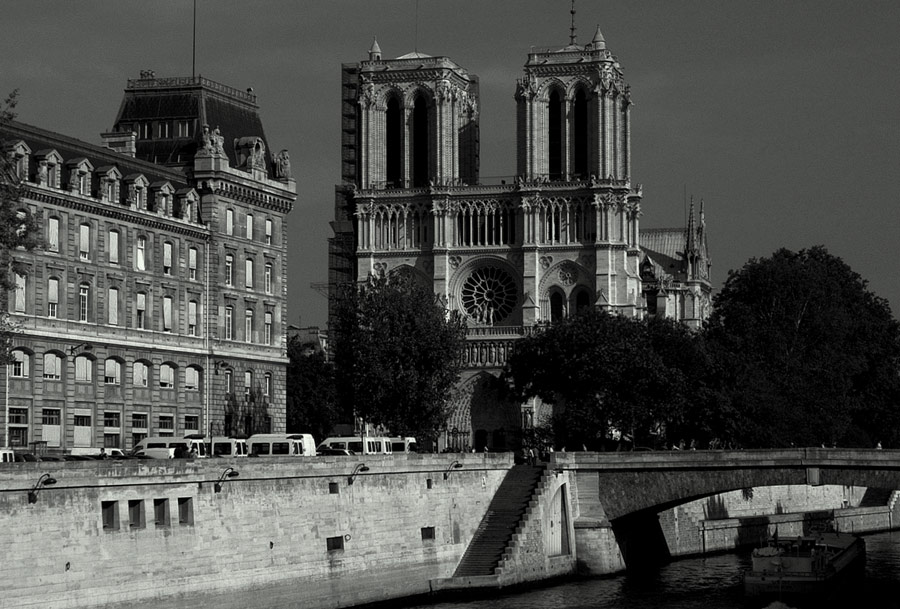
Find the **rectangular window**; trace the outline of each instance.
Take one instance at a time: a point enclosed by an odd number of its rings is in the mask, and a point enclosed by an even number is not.
[[[170,526],[169,513],[169,499],[154,499],[154,519],[156,527],[166,527]]]
[[[199,431],[199,416],[193,415],[186,415],[184,421],[185,431]]]
[[[188,304],[188,334],[192,336],[197,336],[197,301],[190,301]]]
[[[49,219],[48,224],[48,250],[52,252],[59,252],[59,219],[54,217]]]
[[[172,298],[169,296],[165,296],[163,299],[163,331],[168,332],[172,330],[172,317],[173,313],[172,308]]]
[[[245,285],[247,289],[252,289],[254,284],[254,264],[253,260],[248,258],[245,262]]]
[[[58,314],[59,288],[59,282],[57,278],[50,278],[48,281],[48,317],[52,318],[56,318]]]
[[[15,447],[28,447],[28,427],[18,427],[10,426],[8,429],[10,446]]]
[[[120,428],[121,414],[118,412],[108,412],[104,412],[104,427],[111,428]]]
[[[104,530],[114,531],[119,529],[118,502],[116,501],[101,501],[102,521],[102,526]]]
[[[119,233],[112,229],[108,234],[108,250],[109,262],[112,264],[119,264]]]
[[[172,275],[172,269],[173,247],[171,243],[167,242],[163,244],[163,273],[166,275]]]
[[[129,520],[131,528],[145,528],[144,504],[143,500],[129,500],[128,502]]]
[[[133,413],[132,416],[132,428],[136,429],[140,429],[147,430],[148,426],[148,415],[143,413]]]
[[[254,220],[252,215],[248,214],[246,217],[245,234],[245,238],[249,240],[253,240],[253,220]]]
[[[137,238],[135,248],[135,266],[137,270],[146,270],[146,265],[145,253],[146,249],[146,238],[142,236]]]
[[[80,227],[79,254],[80,259],[85,261],[90,260],[90,226],[86,224],[82,224]]]
[[[109,325],[118,325],[118,288],[109,288],[108,293],[108,321]]]
[[[422,540],[435,540],[435,527],[421,527],[421,536]]]
[[[161,436],[166,435],[171,436],[174,431],[174,417],[171,415],[159,415],[159,428]],[[162,432],[169,432],[167,434]]]
[[[91,422],[91,415],[83,415],[76,414],[74,417],[74,446],[79,447],[89,447],[94,446]]]
[[[327,551],[335,551],[344,549],[344,536],[336,536],[334,537],[328,537],[326,540]]]
[[[264,268],[264,278],[265,292],[269,294],[273,293],[273,266],[271,263],[267,263]]]
[[[226,225],[225,230],[226,228],[226,234],[230,236],[233,235],[234,227],[234,214],[233,210],[229,209],[226,212],[226,216],[225,221]]]
[[[139,329],[144,329],[145,325],[146,299],[146,294],[138,292],[136,300],[136,327]]]
[[[74,427],[91,427],[91,417],[88,415],[74,415]]]
[[[157,139],[169,139],[169,123],[161,121],[157,123]]]
[[[109,385],[119,385],[121,381],[120,372],[121,374],[121,363],[112,359],[106,359],[104,366],[104,384]]]
[[[84,322],[88,322],[88,312],[89,290],[88,286],[83,285],[79,287],[79,321]]]
[[[10,407],[9,410],[9,422],[12,426],[12,424],[23,425],[27,425],[28,421],[28,408],[14,408]]]
[[[178,498],[179,516],[179,524],[184,525],[194,525],[192,498],[188,497],[183,498]]]
[[[49,425],[60,425],[61,421],[61,415],[59,409],[52,409],[44,408],[42,411],[42,425],[46,426]]]
[[[272,377],[270,373],[266,373],[264,377],[263,395],[267,399],[271,397]]]
[[[177,138],[187,138],[191,135],[190,131],[190,127],[191,123],[189,120],[180,120],[176,122],[177,126]]]
[[[233,308],[229,306],[225,308],[224,329],[225,336],[225,340],[233,340]]]
[[[264,335],[264,344],[272,344],[273,321],[272,312],[265,312]]]
[[[225,258],[225,272],[224,274],[225,284],[229,286],[233,285],[233,256],[229,254]]]
[[[272,243],[273,228],[273,224],[271,219],[266,219],[265,224],[265,241],[266,245],[271,245]]]
[[[15,275],[15,312],[25,313],[26,286],[26,279],[25,275],[21,275],[17,273]]]
[[[197,279],[197,256],[198,250],[195,248],[189,248],[189,258],[188,262],[189,266],[189,277],[192,281]]]
[[[252,342],[253,326],[253,319],[254,315],[252,310],[248,309],[245,313],[245,342]]]
[[[103,444],[105,448],[121,448],[121,437],[119,433],[104,433],[104,444]]]

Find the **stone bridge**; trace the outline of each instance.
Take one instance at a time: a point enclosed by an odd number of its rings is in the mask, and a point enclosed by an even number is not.
[[[793,449],[724,451],[718,450],[599,453],[585,452],[553,453],[549,467],[559,475],[566,475],[571,483],[571,511],[575,526],[579,560],[598,551],[597,560],[605,561],[618,550],[627,565],[635,564],[637,558],[657,554],[662,540],[657,514],[675,506],[721,493],[748,488],[783,485],[848,485],[873,488],[900,489],[900,451],[853,449],[797,448]]]

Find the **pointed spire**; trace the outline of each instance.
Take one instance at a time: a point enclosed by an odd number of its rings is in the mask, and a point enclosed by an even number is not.
[[[369,51],[369,61],[377,61],[381,59],[382,52],[377,42],[377,38],[373,36],[373,42],[371,47]]]
[[[577,37],[576,38],[575,15],[576,14],[575,7],[575,0],[571,0],[571,7],[570,11],[571,15],[570,40],[570,45],[576,45]]]
[[[591,43],[592,50],[600,50],[606,48],[605,41],[598,23],[596,31]]]
[[[696,248],[695,237],[696,233],[695,228],[695,217],[693,196],[691,196],[689,210],[688,225],[686,235],[685,254],[690,255],[696,253]]]

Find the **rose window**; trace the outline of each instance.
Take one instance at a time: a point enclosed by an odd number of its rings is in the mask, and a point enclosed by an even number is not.
[[[496,267],[488,266],[475,269],[464,282],[461,292],[462,305],[468,316],[477,322],[492,325],[505,319],[512,311],[515,306],[517,299],[515,282],[507,272]]]

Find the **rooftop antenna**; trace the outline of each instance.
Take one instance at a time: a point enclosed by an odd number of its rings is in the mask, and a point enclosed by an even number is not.
[[[576,38],[575,15],[576,14],[575,7],[575,0],[571,0],[571,7],[570,12],[571,16],[570,37],[570,45],[576,45]]]
[[[196,68],[195,70],[196,62],[196,14],[197,4],[196,0],[193,0],[193,28],[192,51],[192,81],[196,75]]]

